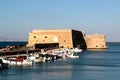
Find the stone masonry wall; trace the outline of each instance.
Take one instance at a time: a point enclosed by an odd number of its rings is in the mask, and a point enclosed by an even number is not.
[[[35,47],[35,44],[40,44],[55,43],[59,44],[59,47],[61,47],[61,46],[65,48],[70,47],[68,48],[73,48],[77,46],[77,45],[81,45],[79,46],[85,49],[87,45],[88,50],[89,49],[94,48],[94,49],[99,48],[107,48],[106,44],[106,40],[104,35],[97,34],[91,35],[87,35],[86,37],[85,33],[83,34],[82,35],[81,31],[71,30],[33,30],[33,31],[29,33],[29,37],[27,47]]]
[[[27,47],[28,45],[28,47],[32,47],[36,44],[40,44],[51,43],[59,43],[59,47],[63,46],[66,47],[72,47],[73,46],[72,43],[71,35],[72,37],[71,32],[71,30],[33,30],[33,31],[29,33],[29,38]]]
[[[101,49],[107,48],[106,44],[106,40],[104,35],[94,34],[95,35],[91,35],[85,36],[85,40],[87,45],[88,50],[89,49],[93,48],[94,49],[98,48]]]

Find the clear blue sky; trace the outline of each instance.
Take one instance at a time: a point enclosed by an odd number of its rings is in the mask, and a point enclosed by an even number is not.
[[[94,33],[102,34],[106,35],[106,40],[109,41],[120,41],[120,36],[119,38],[120,32],[120,0],[0,0],[0,37],[4,37],[5,36],[11,38],[28,38],[28,33],[34,29],[74,29],[78,30],[83,31],[87,34],[96,34]]]

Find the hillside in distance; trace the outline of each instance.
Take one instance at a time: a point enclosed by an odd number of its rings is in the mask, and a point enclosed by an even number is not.
[[[27,39],[22,38],[16,39],[18,38],[12,38],[0,37],[0,41],[25,41],[26,43]]]

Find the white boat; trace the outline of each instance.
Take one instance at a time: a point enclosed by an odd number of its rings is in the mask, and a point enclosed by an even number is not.
[[[18,57],[13,57],[7,58],[2,61],[5,63],[9,63],[10,65],[23,66],[33,65],[33,61],[29,59],[27,59],[27,56],[16,56]]]
[[[77,53],[79,52],[82,52],[82,49],[81,49],[76,48],[72,50]]]
[[[34,56],[30,56],[27,58],[31,60],[35,62],[33,63],[37,63],[44,62],[46,58],[46,57],[39,56],[39,57]]]
[[[78,56],[77,53],[74,51],[70,49],[67,49],[65,53],[65,56],[68,58],[79,58],[79,54]]]
[[[79,58],[79,55],[73,55],[76,53],[72,52],[70,53],[72,54],[66,54],[66,57],[71,58]]]
[[[69,58],[79,58],[79,54],[78,56],[77,53],[83,51],[81,49],[79,50],[78,48],[72,49],[66,48],[68,49],[65,49],[53,51],[53,54],[57,54],[55,55],[59,56],[64,59]]]

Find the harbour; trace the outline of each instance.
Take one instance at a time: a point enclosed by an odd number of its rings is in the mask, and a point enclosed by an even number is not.
[[[59,58],[65,59],[68,58],[78,58],[80,57],[76,54],[83,51],[81,50],[91,49],[89,48],[98,49],[106,49],[106,40],[104,35],[98,35],[98,34],[86,36],[84,32],[77,30],[72,29],[68,29],[66,30],[34,30],[29,33],[28,44],[24,45],[26,46],[19,45],[15,46],[16,45],[9,46],[9,45],[4,48],[0,49],[1,60],[4,61],[0,64],[5,63],[9,63],[11,65],[27,65],[25,64],[31,65],[37,62],[41,62],[48,61],[57,60]],[[55,33],[57,34],[54,34]]]
[[[62,60],[61,59],[54,61],[48,61],[44,63],[41,63],[30,66],[12,66],[7,69],[0,71],[0,80],[10,80],[8,79],[15,80],[23,80],[27,79],[32,80],[81,80],[79,79],[84,80],[113,80],[113,76],[114,76],[114,80],[119,80],[120,69],[119,60],[120,62],[119,56],[120,50],[120,46],[119,48],[120,43],[106,43],[110,46],[109,47],[108,49],[100,50],[89,50],[83,51],[79,54],[79,58],[77,58],[73,59],[69,58]]]
[[[116,35],[120,34],[119,28],[120,22],[119,24],[120,19],[119,14],[120,14],[119,10],[120,6],[120,0],[75,0],[77,1],[71,0],[58,0],[60,1],[54,0],[17,0],[13,1],[7,0],[1,0],[0,3],[0,11],[1,9],[0,18],[0,58],[0,80],[120,80],[120,42],[120,38]]]
[[[11,65],[22,66],[27,65],[29,66],[35,64],[33,63],[38,63],[48,61],[53,61],[59,59],[74,58],[79,58],[79,55],[78,57],[77,53],[82,51],[82,49],[70,49],[62,48],[60,49],[51,49],[53,50],[49,49],[51,50],[43,49],[39,50],[23,49],[13,50],[7,51],[3,51],[0,53],[2,56],[0,58],[3,62],[1,63],[7,63]]]
[[[17,46],[19,45],[15,46],[14,45],[12,46],[8,46],[4,48],[2,48],[0,52],[0,56],[1,64],[4,63],[6,63],[12,66],[14,65],[15,66],[31,66],[37,63],[39,63],[49,61],[53,61],[59,59],[74,58],[79,58],[79,55],[78,57],[77,53],[82,51],[82,49],[76,49],[78,48],[72,49],[67,48],[51,49],[52,48],[48,49],[38,49],[28,48],[24,46]]]

